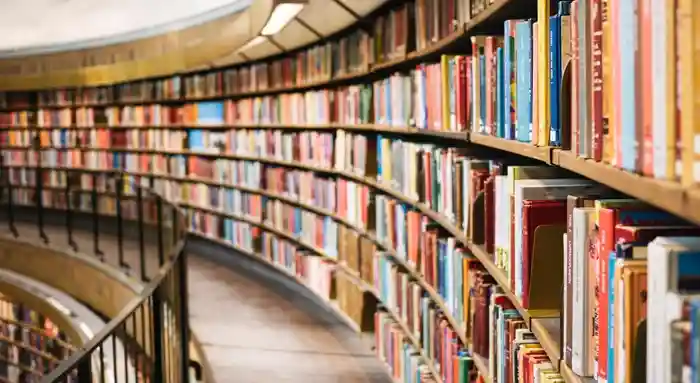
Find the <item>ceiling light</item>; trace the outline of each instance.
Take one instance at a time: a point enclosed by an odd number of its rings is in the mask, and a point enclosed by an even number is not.
[[[295,17],[300,13],[307,1],[293,0],[279,0],[275,2],[275,7],[265,26],[264,26],[260,34],[268,36],[276,34],[281,30]]]
[[[236,53],[244,51],[249,49],[260,44],[265,41],[267,41],[267,37],[259,35],[260,36],[258,36],[251,40],[243,46],[236,50]]]

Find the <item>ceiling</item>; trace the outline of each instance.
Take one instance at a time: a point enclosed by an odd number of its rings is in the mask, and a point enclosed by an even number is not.
[[[124,42],[157,35],[172,30],[181,29],[219,18],[225,15],[241,11],[249,6],[253,0],[60,0],[1,0],[0,8],[0,58],[5,58],[89,48]]]

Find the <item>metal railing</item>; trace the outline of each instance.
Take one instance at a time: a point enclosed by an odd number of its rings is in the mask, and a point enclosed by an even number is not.
[[[39,239],[52,248],[70,249],[120,269],[142,283],[143,289],[100,332],[41,379],[42,382],[183,382],[189,381],[189,336],[187,290],[187,260],[183,250],[187,234],[184,216],[179,209],[142,185],[153,185],[153,179],[129,176],[119,171],[42,167],[43,149],[25,152],[23,161],[7,161],[4,157],[15,153],[4,153],[0,161],[0,192],[5,205],[4,217],[13,236]]]

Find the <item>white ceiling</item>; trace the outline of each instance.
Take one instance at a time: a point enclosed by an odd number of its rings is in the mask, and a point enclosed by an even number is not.
[[[195,25],[243,10],[249,6],[252,0],[44,0],[0,0],[0,57],[20,56],[94,47],[123,42],[154,35]]]

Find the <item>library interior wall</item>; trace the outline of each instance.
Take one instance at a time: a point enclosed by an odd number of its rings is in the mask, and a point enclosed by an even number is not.
[[[247,8],[253,0],[154,0],[145,2],[137,0],[120,1],[114,0],[91,1],[87,0],[7,0],[0,3],[0,28],[3,38],[0,42],[0,58],[14,57],[95,47],[140,39],[204,23]]]

